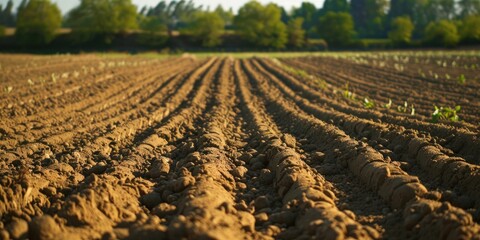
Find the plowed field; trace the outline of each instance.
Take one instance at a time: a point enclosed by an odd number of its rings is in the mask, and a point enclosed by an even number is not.
[[[470,56],[405,56],[375,55],[340,57],[331,56],[276,59],[262,58],[238,59],[221,57],[201,59],[188,56],[160,60],[136,57],[102,58],[94,55],[66,56],[1,55],[0,134],[0,239],[414,239],[480,239],[480,105],[479,58]],[[433,105],[445,107],[461,106],[460,121],[431,123]],[[362,100],[366,97],[376,105],[367,107]],[[466,81],[459,84],[461,74]]]

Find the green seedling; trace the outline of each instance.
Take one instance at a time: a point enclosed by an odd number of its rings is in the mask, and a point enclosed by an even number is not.
[[[432,114],[432,122],[435,123],[442,121],[458,122],[460,120],[458,115],[456,114],[461,110],[461,106],[457,106],[453,109],[449,107],[441,107],[433,106],[435,107],[435,111]]]
[[[363,103],[364,107],[368,109],[371,109],[375,107],[375,105],[373,101],[368,99],[369,98],[365,97]]]
[[[349,91],[349,84],[348,82],[345,86],[345,90],[344,90],[342,95],[343,95],[344,98],[352,100],[355,100],[355,94],[353,92]]]
[[[383,105],[384,108],[390,109],[392,105],[392,101],[390,98],[388,103]]]
[[[466,76],[465,78],[464,74],[462,74],[457,78],[457,82],[460,84],[464,85],[466,82]]]
[[[56,83],[57,81],[57,77],[54,72],[53,74],[52,72],[51,79],[53,83]]]
[[[4,88],[4,91],[8,94],[13,91],[13,87],[12,86],[8,86]]]
[[[407,101],[405,101],[403,106],[401,105],[397,106],[397,111],[402,113],[406,113],[409,112],[409,106]],[[410,115],[415,115],[416,111],[414,106],[413,103],[410,107]]]

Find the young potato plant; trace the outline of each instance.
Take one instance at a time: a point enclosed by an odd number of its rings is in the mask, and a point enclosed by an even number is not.
[[[383,105],[384,108],[389,109],[390,109],[392,105],[392,101],[390,98],[388,103]]]
[[[401,105],[397,106],[397,111],[403,113],[407,113],[409,110],[409,106],[407,101],[405,101],[403,106]],[[416,111],[414,106],[413,103],[410,107],[410,115],[415,115]]]
[[[349,90],[349,84],[348,82],[345,86],[345,89],[342,94],[343,97],[350,100],[355,100],[355,94]]]
[[[369,100],[366,96],[363,101],[363,106],[368,109],[373,109],[375,107],[375,103],[371,100]]]
[[[458,83],[463,85],[466,84],[466,76],[465,78],[464,74],[461,74],[457,79],[457,81]]]
[[[461,106],[457,106],[453,109],[449,107],[440,107],[434,106],[435,110],[432,114],[432,122],[435,123],[442,121],[458,122],[460,120],[458,115],[456,114],[461,110]]]
[[[13,91],[13,87],[11,86],[7,86],[4,88],[4,92],[6,92],[8,94]]]

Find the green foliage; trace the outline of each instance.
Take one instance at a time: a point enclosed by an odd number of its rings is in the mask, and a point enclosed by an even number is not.
[[[392,105],[392,101],[390,98],[388,103],[383,105],[384,108],[389,109],[390,109]]]
[[[224,31],[225,23],[223,19],[220,15],[215,12],[200,12],[196,14],[190,26],[190,31],[189,31],[191,35],[195,40],[201,42],[202,47],[213,47],[221,44],[222,40],[222,36]]]
[[[457,81],[458,83],[463,85],[466,84],[466,76],[465,78],[464,74],[461,74],[457,79]]]
[[[345,12],[341,12],[337,13],[333,12],[328,12],[325,16],[321,17],[317,26],[317,30],[320,34],[327,42],[329,45],[342,47],[343,46],[347,46],[352,43],[354,38],[356,34],[354,30],[354,23],[352,17],[349,13]]]
[[[351,0],[350,3],[351,6],[350,11],[354,20],[355,24],[355,28],[361,38],[378,38],[385,37],[384,32],[386,16],[386,9],[388,5],[388,0]]]
[[[186,1],[187,0],[174,1],[170,1],[162,0],[154,7],[149,9],[146,16],[154,16],[160,19],[165,22],[168,32],[169,38],[173,38],[173,31],[178,30],[185,28],[188,24],[192,22],[196,12],[200,11],[202,7],[197,7],[192,0]]]
[[[443,107],[437,108],[439,107],[435,106],[435,110],[432,114],[432,119],[431,119],[433,123],[437,123],[441,121],[444,121],[457,122],[460,120],[459,116],[456,114],[461,110],[461,106],[457,106],[453,109],[449,107]]]
[[[326,14],[330,12],[349,12],[350,8],[349,4],[347,0],[325,0],[324,3],[322,10],[322,15]]]
[[[409,110],[409,105],[407,101],[405,101],[403,106],[401,105],[397,106],[397,111],[401,113],[407,113]],[[414,106],[415,105],[412,105],[414,104],[410,105],[410,115],[414,116],[416,111]]]
[[[460,16],[463,17],[474,15],[479,15],[480,13],[480,1],[476,0],[459,0],[458,3],[458,4],[460,8]]]
[[[57,5],[50,2],[50,0],[30,0],[26,5],[18,14],[15,36],[19,43],[25,45],[42,45],[50,43],[55,37],[57,30],[61,27],[62,19],[61,13]]]
[[[473,16],[468,16],[464,18],[460,24],[459,31],[459,32],[462,42],[473,43],[480,43],[480,16],[478,15],[471,15]]]
[[[345,88],[342,94],[343,97],[350,100],[355,100],[355,94],[349,90],[349,84],[348,82],[345,86]]]
[[[0,38],[4,37],[6,32],[6,28],[2,25],[0,25]]]
[[[441,21],[429,23],[425,30],[425,42],[429,44],[434,46],[453,47],[457,45],[460,39],[460,37],[457,31],[457,28],[455,24],[447,20],[441,20]]]
[[[305,43],[305,31],[302,27],[304,20],[303,18],[296,18],[290,20],[287,27],[288,37],[288,42],[290,46],[297,48],[303,47]]]
[[[226,10],[225,11],[221,5],[218,5],[216,9],[213,11],[217,14],[223,19],[224,23],[225,26],[229,26],[233,24],[234,14],[232,9]]]
[[[414,31],[414,26],[410,18],[408,17],[398,17],[393,20],[391,28],[392,29],[389,33],[388,35],[391,42],[395,45],[406,45],[410,43],[412,37],[413,29]]]
[[[2,6],[0,4],[0,25],[2,25],[8,27],[15,27],[15,18],[13,12],[13,1],[11,0],[9,0],[5,8],[5,9],[2,10]]]
[[[368,109],[373,109],[375,107],[375,103],[371,100],[366,97],[365,97],[363,102],[363,106]]]
[[[287,30],[285,25],[281,20],[281,11],[275,4],[269,4],[265,6],[261,5],[259,2],[251,1],[241,7],[237,15],[234,20],[235,26],[237,27],[238,31],[245,40],[259,47],[264,47],[280,49],[285,47],[288,40],[287,37]]]
[[[110,43],[114,35],[120,33],[125,33],[129,30],[138,28],[136,6],[132,4],[131,0],[82,0],[80,5],[74,9],[68,14],[67,25],[71,27],[76,41],[83,42],[91,40],[97,37],[101,37],[105,43]]]
[[[317,10],[314,4],[313,4],[309,2],[302,2],[301,6],[299,8],[295,8],[293,9],[292,18],[303,18],[304,20],[302,27],[306,30],[309,37],[314,30],[315,25],[318,19],[316,18],[316,14]]]
[[[142,18],[140,22],[140,28],[144,31],[140,35],[138,41],[141,44],[148,46],[154,47],[158,47],[162,46],[166,43],[168,39],[168,35],[166,35],[167,28],[165,22],[161,18],[154,16],[148,16]]]

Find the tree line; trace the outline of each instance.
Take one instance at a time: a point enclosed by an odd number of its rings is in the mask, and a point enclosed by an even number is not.
[[[225,9],[220,5],[214,9],[205,8],[191,0],[167,1],[163,0],[153,7],[139,9],[129,0],[82,0],[79,5],[63,17],[57,5],[48,0],[23,0],[15,15],[13,11],[13,4],[10,0],[4,8],[0,5],[0,36],[6,27],[16,27],[15,36],[20,44],[33,45],[49,44],[55,37],[59,28],[64,27],[72,29],[72,41],[76,42],[101,41],[109,44],[118,34],[140,33],[139,42],[153,46],[162,46],[177,34],[188,35],[202,47],[214,47],[220,45],[225,34],[236,34],[252,46],[266,49],[301,48],[311,39],[324,39],[329,46],[338,47],[354,46],[361,39],[390,39],[391,45],[404,46],[411,44],[412,39],[430,46],[440,46],[451,47],[461,43],[480,43],[480,0],[325,0],[323,6],[319,7],[305,1],[299,6],[288,11],[275,3],[263,4],[256,1],[250,1],[243,5],[236,14],[230,9]]]

